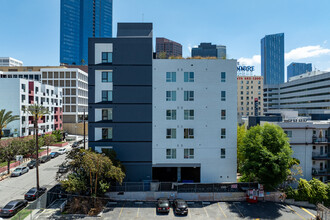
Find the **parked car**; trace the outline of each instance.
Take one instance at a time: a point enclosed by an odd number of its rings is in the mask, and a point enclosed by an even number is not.
[[[40,159],[40,162],[43,163],[47,162],[47,161],[51,160],[51,156],[49,154],[48,156],[46,155],[44,157],[43,155]]]
[[[13,200],[6,204],[3,209],[0,210],[0,217],[9,217],[13,216],[18,212],[24,208],[29,203],[25,200]]]
[[[32,188],[26,193],[24,197],[25,197],[25,200],[31,201],[36,199],[40,197],[41,195],[45,193],[47,189],[44,187],[40,187],[38,191],[36,187],[34,187]]]
[[[58,173],[64,173],[68,172],[68,165],[64,164],[61,164],[59,167]]]
[[[58,151],[58,153],[62,155],[63,154],[67,153],[67,149],[65,148],[60,148]]]
[[[30,161],[27,165],[28,168],[31,169],[35,167],[36,165],[36,159],[34,159]],[[40,164],[40,158],[39,160],[39,166]]]
[[[50,158],[55,158],[59,156],[60,154],[57,152],[51,152],[49,155],[52,157]]]
[[[29,170],[29,168],[27,167],[20,167],[16,168],[11,174],[11,177],[15,177],[20,176],[28,172]]]
[[[80,146],[79,145],[78,142],[74,142],[72,145],[72,148],[76,148]]]
[[[164,197],[160,198],[157,201],[156,207],[156,211],[159,213],[169,213],[170,209],[170,203],[168,199],[166,198],[162,198]]]
[[[175,214],[181,214],[188,215],[188,206],[185,200],[181,199],[175,199],[173,203],[173,207]]]

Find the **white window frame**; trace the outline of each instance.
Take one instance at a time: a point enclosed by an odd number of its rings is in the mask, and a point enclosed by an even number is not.
[[[166,159],[176,159],[176,149],[172,148],[168,148],[167,150],[166,148]]]
[[[194,159],[194,149],[192,148],[185,148],[184,151],[184,159]]]
[[[113,120],[113,109],[111,108],[104,108],[102,109],[101,110],[101,114],[102,120]],[[104,119],[104,112],[107,111],[107,115],[106,113],[107,116],[107,119]]]
[[[176,72],[166,72],[166,82],[176,82]]]
[[[188,109],[184,110],[184,120],[194,120],[194,110],[192,109]]]
[[[166,91],[166,101],[176,101],[176,91]]]
[[[166,110],[166,120],[176,120],[176,110],[174,109],[170,109]]]
[[[101,133],[102,131],[102,140],[106,140],[114,138],[113,137],[113,129],[111,128],[102,128]],[[104,131],[107,130],[107,138],[104,138]]]
[[[194,91],[184,91],[184,101],[194,101]]]
[[[167,128],[166,131],[166,139],[176,139],[176,128]]]
[[[194,72],[184,72],[184,82],[194,82]]]
[[[184,128],[184,139],[194,139],[194,128]]]

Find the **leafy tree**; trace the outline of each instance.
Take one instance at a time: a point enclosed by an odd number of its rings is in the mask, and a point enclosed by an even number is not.
[[[50,146],[55,143],[56,139],[55,135],[51,134],[46,134],[48,135],[45,135],[43,139],[44,143],[47,148],[47,156],[48,154],[48,150],[49,146]]]
[[[117,158],[117,154],[115,150],[111,149],[108,149],[104,148],[103,147],[102,152],[105,156],[109,157],[109,158],[112,162],[114,166],[119,167],[120,167],[123,172],[125,173],[126,171],[125,167],[121,163],[121,161]]]
[[[25,153],[23,153],[31,156],[29,157],[33,157],[35,155],[36,151],[35,143],[35,139],[30,137],[26,137],[25,139],[24,137],[25,145]]]
[[[41,105],[35,104],[24,108],[23,110],[29,112],[27,113],[33,117],[34,130],[34,134],[36,142],[36,169],[37,187],[38,191],[40,187],[39,184],[39,160],[38,156],[39,156],[38,152],[39,148],[38,141],[38,120],[42,118],[46,115],[50,113],[47,108]]]
[[[242,157],[243,158],[240,170],[244,179],[257,181],[265,185],[266,189],[273,189],[285,181],[290,173],[290,169],[293,163],[292,153],[287,136],[279,126],[270,124],[266,124],[263,126],[256,126],[249,129],[243,139],[243,144],[241,149]]]
[[[5,109],[1,109],[0,112],[0,139],[2,138],[3,130],[8,124],[16,120],[19,120],[20,119],[18,115],[14,115],[13,117],[12,112],[13,111],[8,111],[7,113]]]
[[[309,201],[312,195],[311,193],[312,189],[310,185],[307,180],[301,178],[299,181],[298,187],[296,195],[295,200],[300,201]]]
[[[319,180],[314,178],[308,182],[310,186],[310,193],[311,199],[309,200],[310,202],[315,204],[323,202],[328,200],[328,186]]]
[[[243,154],[242,150],[243,146],[243,138],[244,138],[246,134],[246,130],[245,125],[239,126],[238,124],[237,129],[237,168],[239,172],[241,165],[242,167],[243,158]]]
[[[160,52],[158,55],[158,59],[167,59],[167,53],[163,51],[164,52]]]
[[[0,143],[0,151],[1,159],[7,162],[7,172],[9,175],[10,171],[10,163],[14,158],[14,157],[20,153],[21,153],[24,148],[23,143],[20,139],[7,139],[5,140],[1,140]]]
[[[67,179],[61,181],[64,188],[69,192],[82,194],[88,190],[90,196],[94,196],[105,193],[110,186],[110,179],[114,179],[121,184],[125,176],[125,175],[119,167],[114,166],[112,162],[108,157],[103,154],[99,154],[88,150],[78,149],[71,151],[67,157],[70,160],[69,164],[69,168],[72,173],[68,175]]]
[[[55,130],[52,132],[52,136],[53,134],[55,138],[55,142],[61,142],[63,137],[63,133],[62,135],[63,131],[61,130]]]

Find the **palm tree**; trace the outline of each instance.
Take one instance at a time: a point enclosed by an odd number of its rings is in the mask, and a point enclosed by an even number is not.
[[[34,132],[35,137],[36,141],[36,170],[37,186],[38,191],[39,189],[39,169],[38,171],[39,166],[39,162],[38,149],[39,149],[38,142],[38,120],[49,113],[48,109],[42,105],[34,104],[35,105],[31,105],[26,108],[23,109],[23,110],[28,112],[29,115],[33,116]]]
[[[0,112],[0,139],[2,138],[2,134],[4,127],[5,129],[7,125],[12,122],[16,120],[19,120],[20,119],[18,115],[14,115],[13,117],[12,112],[13,111],[8,111],[7,113],[5,109],[1,109]]]

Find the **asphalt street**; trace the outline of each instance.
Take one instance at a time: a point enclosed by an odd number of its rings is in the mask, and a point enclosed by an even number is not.
[[[34,168],[29,170],[29,172],[18,177],[11,177],[4,180],[0,182],[0,207],[2,207],[12,200],[17,199],[24,199],[24,194],[31,188],[36,186],[36,169]],[[60,164],[64,162],[66,154],[57,157],[45,163],[42,163],[39,168],[39,172],[40,186],[46,187],[48,189],[52,188],[57,183],[55,179],[58,168]],[[52,147],[52,151],[56,151],[60,148]],[[70,149],[69,145],[64,148]]]

